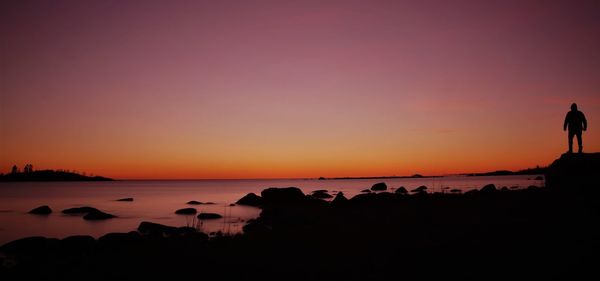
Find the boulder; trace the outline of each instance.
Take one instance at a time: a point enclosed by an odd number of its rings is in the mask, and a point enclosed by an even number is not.
[[[192,205],[199,205],[203,204],[202,202],[193,200],[191,201],[189,201],[185,204]]]
[[[387,185],[383,182],[378,183],[374,184],[371,188],[372,191],[382,191],[387,190]]]
[[[254,193],[249,193],[243,197],[236,202],[236,204],[241,205],[252,206],[257,207],[261,205],[262,203],[262,197],[259,196]]]
[[[105,213],[99,210],[89,211],[85,216],[84,214],[83,219],[88,220],[103,220],[113,218],[117,217],[116,216],[111,214]]]
[[[196,214],[197,212],[198,211],[194,208],[183,208],[175,211],[175,214],[181,214],[185,215]]]
[[[30,214],[43,215],[47,215],[52,213],[52,211],[50,207],[45,205],[33,209],[28,212]]]
[[[93,248],[96,242],[96,241],[92,236],[86,235],[73,235],[75,236],[70,236],[60,240],[61,249],[66,250],[72,251],[76,251],[89,250]]]
[[[493,184],[488,184],[481,188],[480,192],[483,194],[487,194],[492,193],[497,191],[497,189],[495,185]]]
[[[454,194],[458,194],[462,193],[462,190],[460,189],[451,189],[450,192]]]
[[[34,236],[32,237],[27,237],[11,241],[5,244],[0,247],[0,252],[7,253],[16,253],[20,254],[33,253],[39,253],[48,250],[56,250],[58,247],[59,240],[57,239],[38,236]]]
[[[327,193],[327,190],[316,190],[318,191],[314,191],[311,195],[311,197],[321,199],[326,199],[333,198],[333,196]]]
[[[118,247],[129,246],[133,243],[141,240],[140,234],[134,231],[126,233],[109,233],[105,235],[98,238],[98,243],[105,247]]]
[[[542,176],[538,176],[533,180],[542,180],[545,178]]]
[[[295,187],[289,187],[285,188],[268,188],[262,191],[261,195],[263,199],[263,203],[268,204],[277,204],[275,205],[284,204],[291,204],[301,202],[307,197],[304,194],[299,188]]]
[[[163,225],[161,224],[144,221],[142,222],[141,222],[137,229],[140,233],[148,235],[159,235],[161,236],[165,234],[170,235],[168,234],[173,234],[178,232],[178,228],[170,226]]]
[[[96,211],[100,211],[97,209],[92,207],[86,206],[84,207],[79,207],[62,210],[62,213],[67,214],[86,214],[90,212]]]
[[[222,218],[222,215],[214,213],[200,213],[197,217],[198,219],[203,220],[217,219]]]
[[[598,167],[600,167],[600,153],[566,153],[552,163],[546,171],[545,178],[545,186],[552,189],[559,189],[563,191],[569,191],[591,193],[599,193],[600,179],[598,176]]]
[[[115,201],[126,202],[133,202],[134,200],[133,198],[129,197],[128,198],[124,198],[118,199]]]
[[[403,186],[401,186],[394,191],[396,194],[400,194],[404,195],[408,193],[407,189]]]
[[[369,189],[365,189],[361,190],[361,193],[371,193],[371,190]]]
[[[332,205],[337,205],[344,204],[349,201],[348,200],[344,195],[343,192],[338,192],[335,197],[331,202]]]
[[[411,192],[416,193],[422,193],[427,191],[425,190],[429,189],[425,186],[423,185],[421,186],[420,186],[412,190],[411,191]]]

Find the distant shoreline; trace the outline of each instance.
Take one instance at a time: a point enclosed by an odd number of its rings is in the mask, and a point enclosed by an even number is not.
[[[83,175],[76,173],[64,171],[46,170],[37,170],[39,171],[23,172],[19,172],[0,175],[0,182],[42,182],[47,181],[51,182],[60,181],[113,181],[115,180],[110,178],[99,176],[89,176]]]

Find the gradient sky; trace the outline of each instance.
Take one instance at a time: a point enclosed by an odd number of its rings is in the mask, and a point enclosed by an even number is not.
[[[33,163],[34,168],[70,169],[117,178],[251,178],[441,174],[546,166],[567,149],[567,137],[561,126],[572,102],[577,102],[589,121],[589,131],[583,134],[585,151],[600,151],[600,54],[600,1],[217,1],[1,1],[0,6],[0,171],[7,172],[13,164]]]

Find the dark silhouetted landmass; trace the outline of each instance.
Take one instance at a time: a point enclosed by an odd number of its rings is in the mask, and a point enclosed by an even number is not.
[[[331,202],[307,194],[295,187],[265,189],[258,195],[245,196],[252,203],[258,202],[262,211],[258,217],[244,225],[244,234],[207,236],[200,228],[185,226],[170,226],[149,222],[141,222],[138,228],[127,233],[110,233],[97,239],[87,236],[74,236],[62,239],[31,237],[10,242],[0,247],[0,279],[5,280],[151,280],[155,279],[250,280],[556,280],[599,280],[598,267],[600,247],[600,179],[597,174],[600,163],[600,154],[584,155],[564,155],[547,169],[548,187],[532,187],[516,190],[498,189],[492,183],[466,193],[429,193],[427,187],[421,186],[410,192],[373,192],[346,198],[340,191]]]
[[[0,181],[113,181],[113,179],[100,176],[87,176],[72,172],[51,170],[36,170],[38,171],[20,172],[12,173],[0,175]]]
[[[517,171],[501,170],[491,172],[479,173],[472,173],[464,174],[462,175],[471,176],[495,176],[516,175],[541,175],[546,173],[547,168],[545,167],[538,167],[534,168],[531,168]]]

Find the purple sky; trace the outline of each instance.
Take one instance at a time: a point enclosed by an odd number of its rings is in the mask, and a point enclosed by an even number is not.
[[[566,150],[566,135],[562,130],[562,121],[572,102],[577,102],[590,121],[590,130],[583,135],[586,151],[600,151],[600,101],[600,1],[320,1],[2,1],[0,8],[0,169],[5,172],[14,164],[34,163],[35,167],[75,169],[121,178],[212,178],[350,176],[381,174],[442,173],[523,168],[547,164]]]

